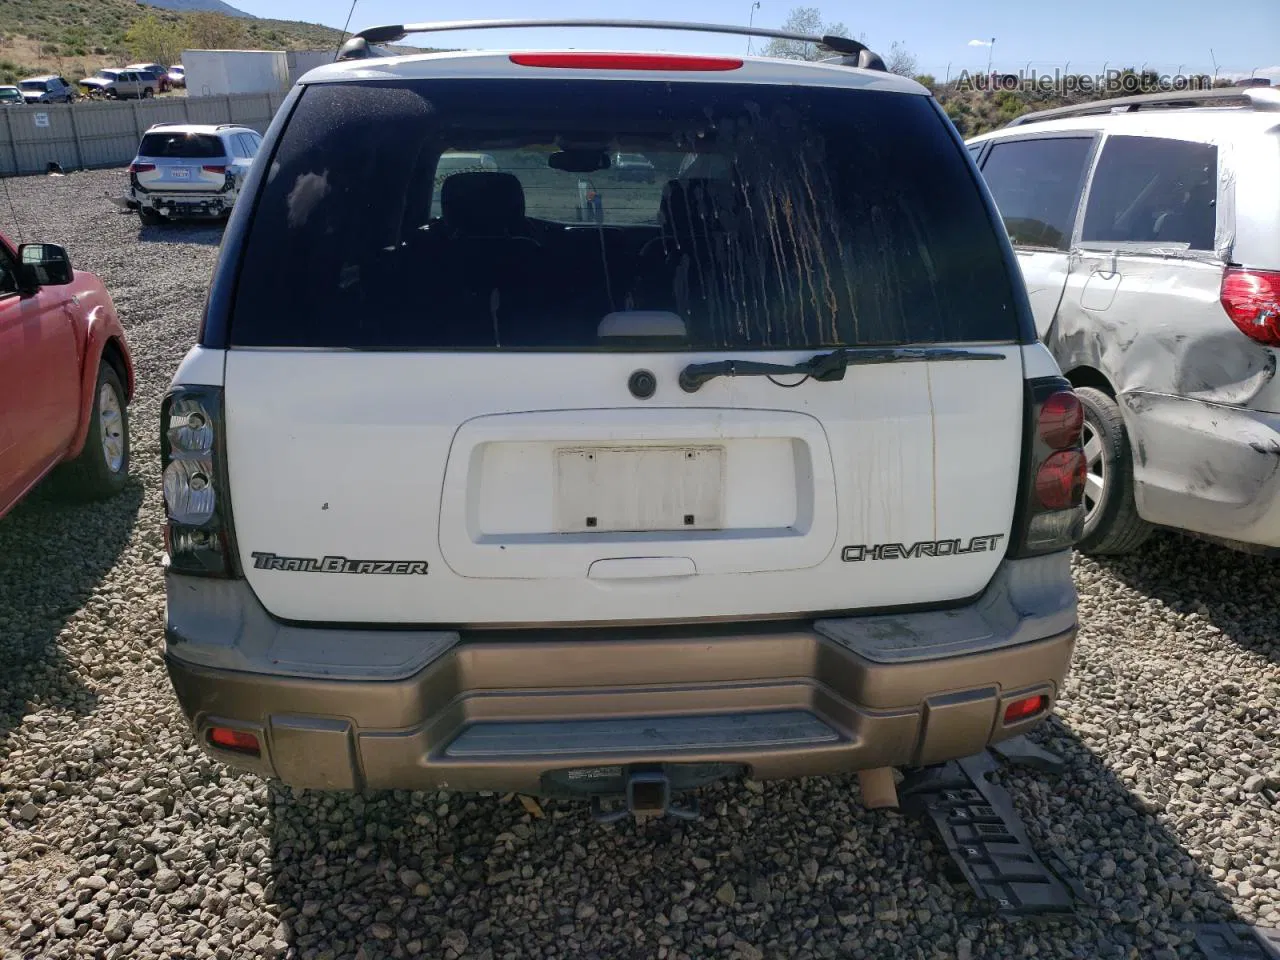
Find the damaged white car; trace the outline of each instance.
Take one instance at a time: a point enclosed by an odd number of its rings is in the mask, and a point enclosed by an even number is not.
[[[130,184],[126,205],[137,210],[143,225],[155,225],[171,218],[189,218],[222,219],[229,216],[261,142],[261,136],[253,129],[234,124],[210,125],[169,123],[153,125],[143,136],[137,155],[128,168]]]
[[[1038,331],[1084,402],[1087,469],[1085,530],[1078,549],[1095,554],[1127,554],[1140,546],[1155,526],[1177,529],[1254,553],[1280,549],[1280,384],[1276,379],[1280,316],[1280,90],[1229,88],[1121,98],[1028,114],[999,130],[967,141],[1003,217],[1025,280]]]

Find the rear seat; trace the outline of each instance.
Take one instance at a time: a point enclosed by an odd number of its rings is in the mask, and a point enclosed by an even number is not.
[[[439,305],[437,322],[450,326],[450,336],[463,346],[484,346],[519,341],[521,330],[543,314],[538,305],[545,298],[547,262],[542,245],[532,236],[525,214],[525,198],[521,183],[513,174],[498,172],[467,172],[454,174],[445,179],[441,192],[441,223],[419,250],[428,257],[436,279],[432,292]]]

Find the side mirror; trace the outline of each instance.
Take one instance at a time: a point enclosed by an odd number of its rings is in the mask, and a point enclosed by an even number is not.
[[[66,285],[72,283],[74,272],[67,251],[61,246],[44,243],[22,244],[19,250],[20,267],[25,287],[30,290],[45,286]]]

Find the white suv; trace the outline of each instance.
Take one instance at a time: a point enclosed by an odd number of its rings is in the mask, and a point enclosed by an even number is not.
[[[167,533],[167,667],[201,745],[217,757],[300,786],[522,790],[531,794],[626,795],[635,808],[664,808],[670,793],[718,778],[863,772],[868,800],[893,794],[891,767],[941,763],[1033,727],[1048,715],[1069,665],[1077,623],[1069,551],[1082,519],[1081,407],[1036,333],[1010,245],[959,135],[924,87],[874,68],[879,59],[848,39],[833,62],[595,53],[448,53],[362,60],[363,40],[404,34],[394,27],[358,36],[341,61],[306,74],[278,113],[226,231],[199,339],[177,371],[161,412]],[[616,191],[594,222],[578,222],[578,184],[622,154],[644,153],[661,178]],[[492,156],[498,169],[462,170],[434,184],[440,158],[457,151]]]
[[[225,218],[234,206],[245,178],[261,144],[262,137],[253,129],[235,124],[205,125],[178,123],[163,123],[151,126],[142,137],[136,157],[128,168],[130,179],[129,204],[137,210],[143,225],[155,225],[169,218]]]
[[[1084,403],[1086,452],[1090,460],[1082,550],[1101,554],[1130,552],[1143,544],[1154,524],[1179,529],[1249,551],[1280,549],[1280,383],[1276,379],[1280,329],[1280,90],[1231,88],[1115,99],[1032,114],[968,143],[1001,211],[1027,285],[1039,335],[1047,344]]]

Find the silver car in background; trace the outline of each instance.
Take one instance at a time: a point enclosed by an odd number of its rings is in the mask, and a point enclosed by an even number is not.
[[[73,86],[60,76],[52,75],[43,75],[22,79],[17,83],[23,99],[27,103],[56,103],[60,102],[71,103],[77,99],[77,94]]]
[[[1079,549],[1090,554],[1122,554],[1138,549],[1155,526],[1179,530],[1245,551],[1280,554],[1280,194],[1280,89],[1230,88],[1117,98],[1028,114],[967,142],[1004,220],[1019,262],[1040,336],[1074,386],[1085,410],[1086,518]]]
[[[143,225],[154,225],[171,218],[224,218],[229,215],[261,142],[258,131],[235,124],[213,125],[167,123],[154,125],[143,135],[137,155],[129,168],[130,183],[129,204],[137,210]]]
[[[144,99],[154,97],[159,88],[159,82],[155,75],[148,72],[126,69],[106,68],[100,70],[92,76],[79,81],[86,95],[95,99]]]

